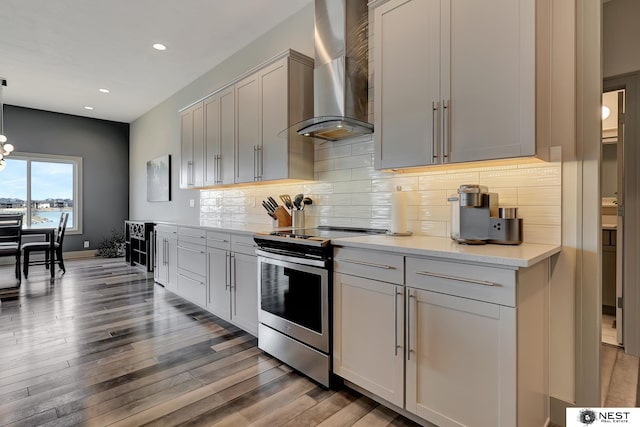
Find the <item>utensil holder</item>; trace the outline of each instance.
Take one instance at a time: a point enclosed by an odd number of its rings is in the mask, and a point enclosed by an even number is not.
[[[292,221],[291,216],[283,206],[278,206],[278,208],[274,210],[274,215],[275,215],[278,223],[278,227],[288,227],[292,225]]]
[[[293,228],[304,228],[305,226],[305,220],[304,211],[302,210],[292,210],[292,224]]]

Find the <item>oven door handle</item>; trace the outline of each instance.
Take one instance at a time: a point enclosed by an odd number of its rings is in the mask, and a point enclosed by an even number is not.
[[[281,261],[293,263],[315,267],[326,268],[327,266],[327,261],[323,260],[316,260],[300,257],[291,256],[273,253],[259,249],[255,250],[256,255],[264,257]]]

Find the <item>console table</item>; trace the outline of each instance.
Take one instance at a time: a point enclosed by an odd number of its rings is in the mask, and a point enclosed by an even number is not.
[[[126,220],[125,223],[125,254],[127,263],[133,266],[137,266],[149,272],[153,272],[153,252],[154,248],[153,241],[153,236],[154,222]]]

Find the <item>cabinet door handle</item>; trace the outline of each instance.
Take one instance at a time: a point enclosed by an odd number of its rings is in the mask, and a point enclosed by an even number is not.
[[[234,254],[230,252],[230,260],[231,270],[230,279],[231,277],[230,283],[230,287],[234,289],[236,288],[236,258]]]
[[[262,180],[263,169],[262,164],[262,148],[259,144],[256,148],[257,148],[257,163],[256,167],[257,171],[257,178],[258,180]]]
[[[193,185],[194,183],[194,168],[193,161],[188,161],[187,164],[187,185]]]
[[[254,159],[253,157],[254,163],[254,181],[258,180],[257,179],[257,147],[255,144],[253,147],[253,153]]]
[[[167,238],[163,239],[163,264],[166,265],[168,264],[168,242]]]
[[[432,158],[434,163],[436,163],[438,159],[438,155],[437,146],[436,142],[438,138],[438,134],[437,130],[439,126],[439,102],[432,101]]]
[[[412,343],[411,336],[411,326],[412,322],[411,313],[411,301],[413,298],[414,304],[418,304],[416,298],[412,290],[408,290],[407,314],[408,319],[407,324],[407,360],[410,361],[411,359],[411,352],[415,352],[411,344]],[[415,312],[415,306],[414,309]]]
[[[443,135],[442,144],[443,142],[442,152],[443,162],[448,162],[449,157],[450,143],[450,122],[451,115],[450,100],[443,100],[443,123],[442,127],[443,131]]]
[[[339,259],[339,261],[360,265],[371,267],[386,269],[395,269],[395,267],[388,265],[373,263],[358,260],[348,259]]]
[[[394,355],[397,356],[398,352],[398,348],[400,347],[398,344],[398,311],[397,306],[398,304],[397,299],[398,295],[402,295],[402,292],[398,290],[398,287],[395,287],[394,292]]]
[[[225,239],[221,239],[215,238],[207,237],[207,240],[212,241],[226,243],[229,241]]]
[[[230,254],[229,252],[225,252],[225,290],[231,289],[229,277],[231,275],[229,274],[230,266]]]
[[[236,246],[253,247],[255,248],[256,246],[257,245],[245,243],[239,242],[234,242],[233,245]]]
[[[414,274],[452,280],[459,281],[467,283],[480,285],[485,286],[498,286],[498,284],[492,282],[466,278],[459,277],[441,274],[424,271],[419,271]]]

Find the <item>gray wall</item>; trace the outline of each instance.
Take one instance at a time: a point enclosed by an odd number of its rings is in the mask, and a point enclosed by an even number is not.
[[[113,229],[124,229],[123,221],[128,218],[129,152],[129,124],[88,118],[20,107],[5,105],[5,131],[18,152],[77,156],[83,158],[83,190],[82,194],[83,226],[83,233],[79,235],[67,234],[65,238],[64,251],[83,251],[83,240],[90,240],[90,249],[96,249],[104,237],[108,237]]]
[[[314,7],[311,3],[273,29],[263,35],[196,80],[132,123],[130,137],[130,215],[132,219],[175,221],[185,224],[199,224],[200,202],[200,190],[179,190],[180,149],[179,144],[179,119],[178,110],[213,92],[238,76],[289,48],[313,57]],[[165,154],[172,154],[172,200],[168,202],[159,202],[151,203],[146,201],[146,161]],[[189,200],[194,200],[195,206],[189,207]]]

